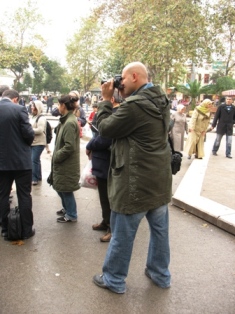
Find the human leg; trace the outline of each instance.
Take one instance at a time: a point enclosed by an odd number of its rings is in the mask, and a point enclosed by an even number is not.
[[[7,217],[9,213],[10,209],[10,207],[9,198],[12,186],[12,184],[14,180],[14,172],[12,171],[0,171],[0,215],[2,222],[2,233],[3,233],[7,232],[8,228],[8,221]]]
[[[106,255],[103,267],[103,280],[105,285],[111,290],[117,293],[124,293],[126,289],[125,284],[125,278],[127,277],[135,236],[140,222],[144,216],[145,216],[146,212],[130,215],[126,215],[118,213],[111,211],[111,224],[112,236]]]
[[[41,154],[45,147],[44,145],[35,145],[37,146],[32,146],[31,149],[32,168],[32,180],[33,182],[37,182],[41,180],[42,176],[41,171],[41,163],[40,158]]]
[[[64,217],[68,220],[72,221],[76,221],[77,219],[77,207],[75,199],[73,192],[57,192],[61,198],[63,207],[64,208],[66,212]],[[58,222],[62,222],[62,219],[60,218],[57,219]]]
[[[65,207],[65,202],[64,201],[62,192],[57,192],[61,199],[62,205],[65,210],[66,210]]]
[[[20,212],[22,225],[22,236],[25,237],[29,237],[32,235],[33,217],[32,206],[31,187],[32,171],[30,170],[22,170],[20,171],[15,171],[15,179],[17,196],[18,200],[18,204]]]
[[[156,209],[149,211],[146,215],[150,228],[150,239],[148,253],[147,262],[146,266],[151,278],[155,284],[163,288],[169,287],[170,285],[171,276],[168,268],[170,261],[169,235],[169,229],[168,206],[164,205]]]
[[[110,206],[107,189],[107,179],[105,179],[97,177],[97,183],[99,195],[100,202],[102,210],[102,221],[100,224],[96,224],[92,226],[93,230],[106,230],[106,234],[101,237],[100,240],[102,242],[109,242],[111,238],[110,218],[111,212]]]
[[[231,157],[232,140],[232,135],[226,135],[226,157]]]
[[[110,219],[111,211],[110,206],[107,189],[107,179],[97,178],[98,188],[100,203],[102,210],[102,215],[103,221],[102,221],[106,226],[110,225]]]
[[[216,154],[220,146],[221,140],[223,136],[223,135],[217,133],[216,136],[216,137],[213,147],[212,151],[213,155],[217,155]]]

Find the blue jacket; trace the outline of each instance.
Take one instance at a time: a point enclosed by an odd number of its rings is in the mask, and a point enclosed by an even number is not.
[[[110,156],[111,154],[110,147],[112,143],[112,139],[105,138],[101,136],[98,134],[97,136],[91,139],[88,143],[86,147],[86,149],[92,151],[92,174],[99,178],[106,179],[107,179],[110,162]]]

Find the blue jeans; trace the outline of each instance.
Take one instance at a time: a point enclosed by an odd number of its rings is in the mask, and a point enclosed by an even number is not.
[[[232,135],[227,135],[226,133],[226,156],[227,156],[231,155],[232,139]],[[220,146],[220,145],[223,135],[219,134],[217,134],[216,137],[216,139],[213,146],[212,152],[215,153],[217,152]]]
[[[118,293],[122,293],[126,291],[125,282],[125,278],[127,277],[135,236],[139,225],[143,217],[146,216],[149,224],[150,232],[150,239],[148,251],[147,261],[146,265],[153,281],[159,286],[165,288],[169,286],[171,277],[168,267],[170,262],[169,236],[168,231],[169,227],[168,210],[168,205],[164,205],[156,209],[147,211],[140,213],[129,215],[120,214],[112,211],[111,214],[111,224],[112,236],[106,255],[103,267],[103,280],[106,286]]]
[[[35,146],[31,146],[31,151],[32,169],[32,181],[40,181],[42,180],[41,163],[40,157],[45,147],[45,145],[37,145]]]
[[[57,192],[61,199],[63,208],[64,208],[66,212],[65,217],[68,219],[72,219],[70,220],[77,219],[77,207],[75,199],[74,194],[73,192]]]

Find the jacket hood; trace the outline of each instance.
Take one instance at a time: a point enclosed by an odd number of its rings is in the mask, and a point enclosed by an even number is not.
[[[34,101],[35,107],[36,107],[38,111],[37,115],[39,115],[43,113],[43,108],[44,110],[43,103],[41,101],[37,100]]]
[[[150,115],[156,118],[161,119],[166,115],[169,115],[169,102],[167,97],[165,93],[160,86],[153,86],[149,88],[144,88],[139,91],[136,95],[128,97],[126,100],[127,102],[131,101],[130,102],[134,101],[141,109]]]

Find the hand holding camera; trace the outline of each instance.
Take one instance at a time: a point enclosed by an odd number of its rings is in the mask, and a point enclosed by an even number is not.
[[[113,95],[114,88],[113,85],[113,79],[110,79],[112,80],[103,83],[101,87],[102,91],[102,94],[103,100],[107,100],[110,101]]]

